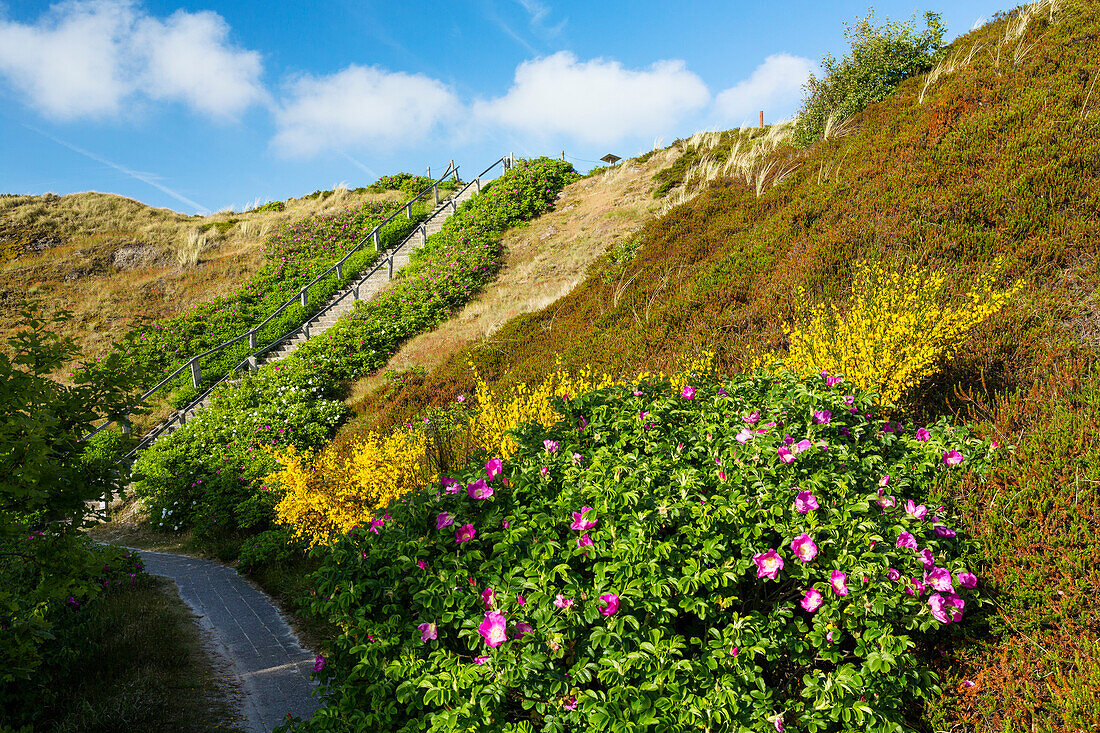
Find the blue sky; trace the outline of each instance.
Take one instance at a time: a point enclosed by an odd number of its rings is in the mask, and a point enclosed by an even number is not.
[[[705,129],[726,129],[755,122],[761,109],[769,122],[791,116],[799,105],[801,84],[826,52],[845,54],[844,24],[866,15],[868,2],[765,2],[693,1],[571,2],[547,0],[460,0],[416,3],[337,0],[326,2],[79,0],[53,3],[0,1],[0,193],[105,191],[193,214],[306,194],[344,181],[353,188],[395,171],[439,170],[453,157],[469,178],[504,153],[568,155],[582,171],[608,151],[627,157]],[[951,39],[1011,6],[985,0],[953,0],[938,7],[887,0],[875,3],[876,19],[904,20],[930,9],[941,13]]]

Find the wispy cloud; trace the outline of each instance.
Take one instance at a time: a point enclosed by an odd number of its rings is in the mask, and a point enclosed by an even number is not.
[[[523,47],[530,53],[534,55],[538,55],[539,51],[525,38],[521,35],[506,22],[491,4],[484,5],[484,15],[506,35]]]
[[[94,153],[86,150],[29,125],[23,124],[24,127],[56,143],[92,160],[102,164],[153,187],[181,202],[191,207],[199,213],[206,214],[210,212],[209,208],[163,185],[146,173],[139,172],[116,163]]]
[[[515,0],[528,14],[531,27],[544,37],[557,37],[562,31],[569,19],[565,18],[553,25],[548,25],[546,21],[552,12],[552,8],[539,0]]]

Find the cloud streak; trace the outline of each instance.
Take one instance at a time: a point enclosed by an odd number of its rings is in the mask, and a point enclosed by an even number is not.
[[[201,214],[210,214],[209,208],[163,185],[148,175],[123,166],[47,133],[29,125],[23,124],[24,127],[58,144],[92,160],[102,164],[155,188],[177,200],[191,207]]]

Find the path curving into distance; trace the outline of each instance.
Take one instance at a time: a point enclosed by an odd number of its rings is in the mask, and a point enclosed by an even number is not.
[[[318,700],[310,694],[317,686],[309,677],[316,659],[314,653],[301,645],[291,628],[268,597],[228,567],[199,558],[132,548],[140,554],[146,572],[171,579],[178,587],[180,596],[198,618],[197,623],[208,631],[219,651],[230,663],[229,672],[238,679],[244,696],[242,704],[243,728],[250,733],[268,732],[283,722],[288,713],[307,721],[319,706]]]

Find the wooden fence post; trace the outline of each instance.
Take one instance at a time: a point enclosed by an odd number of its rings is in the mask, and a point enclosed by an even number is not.
[[[193,386],[197,389],[201,383],[201,368],[197,359],[191,359],[190,364],[193,382]]]

